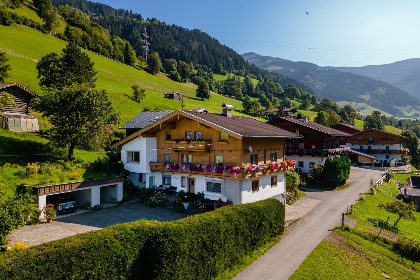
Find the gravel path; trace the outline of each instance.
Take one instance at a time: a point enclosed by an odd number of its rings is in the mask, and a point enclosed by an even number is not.
[[[173,212],[167,209],[157,209],[147,207],[138,203],[131,203],[129,204],[111,206],[98,211],[86,211],[82,213],[63,217],[57,216],[52,223],[43,223],[35,225],[26,226],[20,229],[13,230],[9,237],[11,240],[10,245],[18,242],[22,242],[27,245],[36,245],[60,239],[85,232],[98,230],[111,225],[122,223],[135,221],[143,219],[161,221],[168,221],[177,220],[186,217],[187,214]]]

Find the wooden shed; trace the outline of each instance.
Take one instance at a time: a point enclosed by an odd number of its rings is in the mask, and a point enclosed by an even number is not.
[[[33,98],[39,98],[36,94],[20,85],[16,83],[10,84],[0,84],[0,94],[5,93],[12,95],[15,104],[14,104],[2,109],[0,112],[0,128],[18,132],[34,132],[39,130],[38,125],[38,120],[30,116],[30,103]]]
[[[181,99],[181,95],[177,92],[168,92],[170,93],[166,93],[164,94],[165,98],[172,99],[176,101],[180,101]]]

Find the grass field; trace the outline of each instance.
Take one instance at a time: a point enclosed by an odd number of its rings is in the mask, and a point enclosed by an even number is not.
[[[154,109],[181,109],[181,102],[166,99],[162,96],[166,92],[176,91],[185,95],[184,102],[185,108],[192,108],[205,107],[211,112],[221,112],[221,103],[227,103],[232,104],[236,110],[242,110],[242,102],[212,93],[211,99],[202,101],[195,97],[196,86],[192,84],[183,84],[174,82],[162,74],[156,76],[87,51],[92,60],[95,64],[94,68],[98,72],[96,85],[98,89],[105,89],[108,93],[114,107],[120,114],[122,124],[126,122],[142,111],[145,106]],[[10,83],[16,82],[42,95],[42,93],[38,84],[36,65],[42,55],[52,52],[61,53],[62,49],[66,46],[65,42],[23,26],[0,26],[0,50],[6,52],[11,67],[10,76],[6,81]],[[135,84],[146,89],[146,99],[141,105],[131,99],[132,92],[131,86]],[[238,112],[234,113],[238,115],[244,115]]]
[[[392,117],[392,115],[374,107],[367,105],[369,104],[363,103],[354,102],[342,101],[338,101],[337,104],[338,105],[342,108],[346,105],[350,105],[354,108],[361,114],[364,116],[369,115],[371,115],[373,111],[380,111],[382,115],[389,117]]]
[[[363,200],[359,200],[353,207],[353,214],[349,214],[349,216],[359,221],[361,226],[365,223],[375,226],[379,225],[392,232],[412,238],[420,241],[420,217],[420,212],[413,213],[416,217],[417,221],[412,221],[401,219],[398,223],[396,228],[391,227],[396,221],[399,215],[386,212],[377,206],[381,203],[393,202],[398,194],[398,190],[394,182],[395,179],[404,184],[410,175],[406,174],[394,174],[394,177],[390,183],[385,183],[381,185],[375,195],[369,194],[365,194]],[[388,224],[385,223],[388,219]]]
[[[374,236],[362,231],[349,228],[342,229],[337,227],[330,235],[316,247],[289,279],[347,279],[351,280],[356,279],[420,279],[420,263],[412,261],[400,255],[393,251],[391,242],[380,238],[372,243]]]

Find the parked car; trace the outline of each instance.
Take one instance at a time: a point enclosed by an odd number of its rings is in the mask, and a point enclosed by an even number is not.
[[[75,212],[77,208],[77,204],[75,200],[71,197],[52,197],[48,199],[47,200],[47,204],[50,203],[54,205],[54,207],[58,214],[66,212]]]

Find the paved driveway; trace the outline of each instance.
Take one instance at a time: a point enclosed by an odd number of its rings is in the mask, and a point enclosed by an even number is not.
[[[285,237],[265,254],[245,269],[234,278],[236,280],[288,279],[310,253],[328,234],[333,227],[341,223],[341,214],[346,211],[347,206],[353,202],[361,192],[366,192],[369,188],[369,184],[370,178],[379,179],[384,172],[352,167],[349,182],[351,186],[343,190],[332,192],[311,192],[306,195],[306,198],[319,200],[323,201],[300,220],[297,224],[293,226]]]
[[[184,218],[188,214],[176,213],[166,209],[160,209],[150,208],[137,203],[130,203],[128,204],[111,206],[97,211],[86,211],[80,214],[63,216],[57,216],[52,223],[43,223],[35,225],[27,226],[17,230],[13,230],[9,237],[11,240],[11,244],[18,242],[22,242],[28,245],[36,245],[82,233],[101,229],[111,225],[139,220],[143,219],[161,221],[170,221]]]

